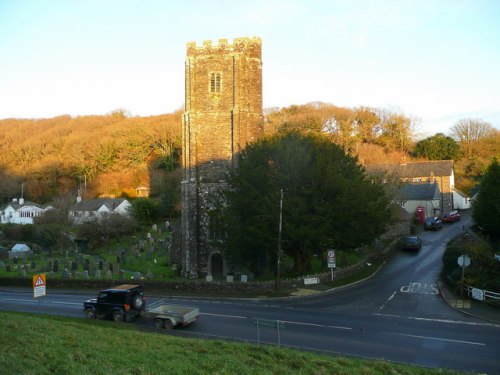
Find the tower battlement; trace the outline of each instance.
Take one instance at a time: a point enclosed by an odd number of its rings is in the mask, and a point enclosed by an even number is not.
[[[250,55],[253,55],[257,57],[261,57],[262,40],[258,37],[243,37],[239,38],[234,38],[233,43],[229,43],[227,39],[219,39],[217,44],[210,40],[206,40],[202,42],[202,45],[198,46],[196,42],[190,42],[186,43],[187,51],[187,56],[191,57],[207,55],[212,55],[222,53],[241,52],[239,53],[245,52]]]

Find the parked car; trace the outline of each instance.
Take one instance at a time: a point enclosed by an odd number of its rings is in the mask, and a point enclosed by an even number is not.
[[[424,226],[424,230],[437,230],[441,229],[442,225],[442,220],[438,217],[429,217],[425,219]]]
[[[417,236],[407,236],[409,237],[405,237],[400,240],[399,245],[400,249],[405,250],[413,250],[417,251],[421,249],[422,245],[422,240]]]
[[[441,218],[442,221],[445,222],[453,223],[460,220],[461,218],[461,216],[458,210],[453,210],[448,213],[444,214]]]

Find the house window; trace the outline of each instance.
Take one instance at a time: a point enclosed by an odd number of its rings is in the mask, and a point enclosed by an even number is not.
[[[220,92],[221,86],[221,74],[219,73],[211,73],[210,76],[210,92],[212,93],[216,93]]]

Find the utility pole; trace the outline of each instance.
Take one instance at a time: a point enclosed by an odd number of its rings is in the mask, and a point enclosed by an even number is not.
[[[280,192],[280,203],[279,224],[278,240],[277,257],[277,269],[276,286],[276,290],[279,290],[280,284],[280,263],[281,243],[282,222],[282,217],[283,197],[283,189],[281,189]]]

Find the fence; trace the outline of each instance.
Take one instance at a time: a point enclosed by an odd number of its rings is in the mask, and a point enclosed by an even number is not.
[[[500,293],[497,293],[476,288],[466,285],[468,286],[464,286],[464,290],[466,291],[468,296],[473,298],[477,300],[484,301],[488,299],[492,299],[495,300],[500,301]]]

